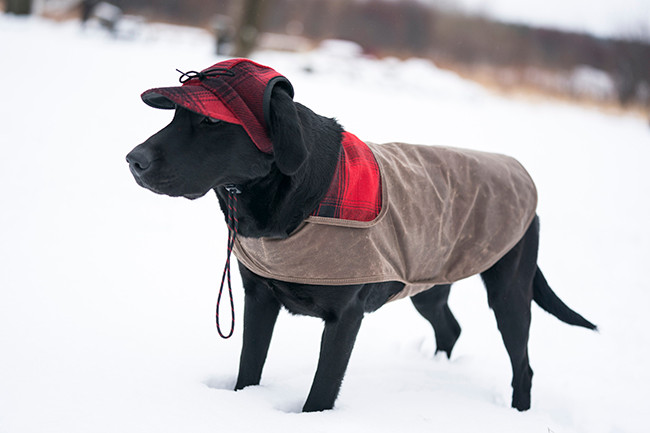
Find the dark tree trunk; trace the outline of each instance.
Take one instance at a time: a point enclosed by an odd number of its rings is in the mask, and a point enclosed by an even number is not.
[[[241,16],[235,39],[234,55],[238,57],[247,57],[255,49],[262,22],[263,22],[267,0],[244,0],[242,5]]]
[[[5,0],[5,12],[20,15],[27,15],[31,14],[32,4],[32,0]]]

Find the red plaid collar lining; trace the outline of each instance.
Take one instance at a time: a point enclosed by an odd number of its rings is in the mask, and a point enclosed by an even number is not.
[[[344,131],[342,139],[342,148],[336,170],[328,191],[312,215],[314,216],[366,222],[372,221],[379,215],[382,205],[382,192],[380,172],[376,159],[367,145],[353,134]]]

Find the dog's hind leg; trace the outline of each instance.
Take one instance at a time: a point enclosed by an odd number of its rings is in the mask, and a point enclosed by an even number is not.
[[[241,265],[240,269],[245,290],[244,324],[243,335],[243,341],[240,359],[239,373],[235,389],[240,390],[247,386],[259,384],[263,368],[267,355],[275,323],[280,310],[280,304],[272,292],[260,279]]]
[[[436,341],[436,353],[441,351],[446,353],[449,359],[453,348],[460,334],[461,329],[450,309],[447,302],[451,287],[450,283],[445,285],[437,285],[410,298],[417,311],[430,322],[434,330]]]
[[[533,296],[533,280],[537,267],[536,263],[538,244],[538,221],[536,217],[522,239],[502,258],[493,266],[481,274],[487,290],[489,305],[493,309],[499,330],[501,334],[511,362],[513,373],[512,385],[513,389],[512,406],[521,411],[530,409],[530,394],[533,372],[530,366],[527,347],[531,317],[530,307]]]

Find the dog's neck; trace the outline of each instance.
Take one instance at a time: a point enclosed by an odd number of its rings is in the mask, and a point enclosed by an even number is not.
[[[343,129],[335,120],[319,116],[300,104],[296,104],[301,122],[305,127],[303,131],[305,143],[309,151],[309,157],[297,173],[291,176],[285,176],[274,164],[269,175],[238,186],[242,193],[237,195],[237,216],[239,223],[239,235],[246,237],[286,238],[310,215],[326,194],[338,163]],[[227,192],[222,188],[216,189],[222,209],[226,210]]]

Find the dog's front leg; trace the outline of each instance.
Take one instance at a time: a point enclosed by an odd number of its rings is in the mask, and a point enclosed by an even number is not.
[[[321,343],[320,356],[316,373],[308,398],[303,408],[303,412],[310,412],[326,410],[332,408],[337,397],[352,351],[363,317],[363,309],[356,305],[342,312],[338,317],[326,320]]]
[[[240,390],[247,386],[259,384],[263,368],[267,355],[275,323],[280,310],[280,304],[268,286],[258,277],[251,273],[242,266],[240,266],[245,292],[243,342],[240,360],[239,372],[235,389]]]

